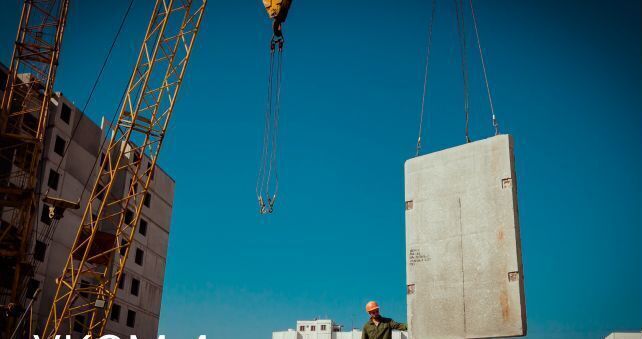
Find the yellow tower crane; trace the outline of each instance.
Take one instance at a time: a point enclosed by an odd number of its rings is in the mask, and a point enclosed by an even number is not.
[[[23,308],[28,286],[27,279],[34,274],[34,259],[30,251],[34,234],[42,231],[34,227],[34,218],[37,208],[38,195],[37,188],[39,169],[52,93],[69,4],[69,0],[24,0],[19,26],[0,109],[0,269],[0,305],[12,309]],[[15,322],[15,317],[10,317],[0,328],[0,337],[9,335]]]
[[[57,280],[57,287],[48,318],[40,338],[53,338],[60,334],[71,334],[75,329],[94,338],[100,337],[104,332],[125,266],[129,251],[154,172],[156,163],[199,28],[207,0],[157,0],[144,39],[135,68],[129,82],[116,124],[112,126],[110,142],[98,167],[97,178],[88,201],[72,247],[61,275]],[[274,36],[282,41],[281,25],[285,20],[292,0],[263,0],[266,9],[273,22]],[[129,183],[125,192],[117,192],[117,186],[124,181]]]
[[[98,169],[97,179],[88,200],[82,219],[62,273],[57,280],[57,287],[48,318],[41,338],[54,338],[56,334],[70,334],[74,328],[82,328],[82,333],[96,339],[101,336],[105,328],[129,252],[144,201],[151,183],[156,163],[199,28],[207,0],[156,0],[154,7],[134,70],[131,76],[117,120],[112,128],[110,140]],[[118,183],[128,179],[129,184],[125,192],[116,192]]]

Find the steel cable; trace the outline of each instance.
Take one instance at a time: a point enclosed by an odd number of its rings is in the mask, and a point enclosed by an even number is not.
[[[67,144],[61,156],[61,159],[56,168],[56,173],[59,169],[66,155],[68,150],[82,119],[84,118],[86,109],[87,109],[95,91],[101,79],[101,77],[112,53],[118,38],[121,33],[127,18],[131,10],[134,0],[130,0],[130,2],[124,14],[120,24],[109,48],[107,54],[104,59],[100,69],[81,111],[81,115],[72,129],[69,142]],[[86,189],[86,185],[83,190]]]
[[[282,54],[283,38],[274,36],[273,37],[270,44],[270,61],[268,79],[267,99],[265,115],[265,121],[263,137],[263,144],[258,176],[257,175],[256,191],[260,214],[267,214],[272,213],[278,190],[278,168],[277,164],[278,130],[278,123],[280,108],[280,92],[282,77],[282,70],[283,58]],[[270,193],[272,185],[274,188],[273,193]],[[275,51],[278,45],[278,52]]]
[[[278,146],[278,136],[280,105],[281,84],[282,78],[282,67],[283,63],[282,50],[282,45],[280,45],[277,57],[276,93],[273,119],[272,142],[272,156],[269,164],[268,179],[267,183],[268,191],[267,190],[268,198],[269,210],[271,214],[278,192],[278,164],[277,160]],[[274,168],[274,190],[271,198],[269,193],[270,181],[272,177],[272,168]]]
[[[429,74],[429,67],[431,52],[432,39],[433,25],[435,14],[436,4],[436,0],[432,0],[432,6],[431,17],[428,30],[427,47],[427,51],[425,63],[425,68],[423,88],[419,126],[418,138],[416,148],[416,156],[418,156],[420,152],[421,148],[421,140],[422,134],[424,113],[425,107],[425,99],[426,95],[428,78]]]
[[[262,150],[258,175],[256,185],[256,193],[259,206],[259,211],[262,215],[265,205],[263,198],[263,194],[265,185],[266,166],[268,150],[268,137],[270,129],[270,117],[272,94],[272,86],[274,58],[274,49],[271,44],[269,68],[265,116]]]
[[[471,140],[469,136],[469,117],[470,113],[469,104],[469,91],[467,63],[466,48],[466,43],[465,20],[464,15],[463,0],[454,0],[457,20],[458,32],[460,43],[461,62],[462,70],[464,93],[465,128],[465,133],[466,141],[468,144]]]
[[[482,50],[478,29],[477,20],[472,0],[469,0],[471,10],[471,14],[473,19],[475,33],[481,62],[482,66],[483,74],[489,102],[491,113],[492,123],[495,131],[495,135],[499,135],[499,126],[496,117],[491,93],[488,79],[485,61]]]

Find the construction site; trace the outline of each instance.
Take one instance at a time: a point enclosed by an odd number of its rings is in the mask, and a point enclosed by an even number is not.
[[[360,1],[331,4],[285,0],[269,0],[227,3],[204,0],[167,0],[90,3],[71,0],[19,0],[2,4],[0,47],[0,339],[151,338],[396,339],[529,337],[534,338],[642,338],[642,183],[642,126],[641,3],[624,1],[613,7],[601,2],[417,1],[397,4]],[[534,32],[544,23],[554,28]]]

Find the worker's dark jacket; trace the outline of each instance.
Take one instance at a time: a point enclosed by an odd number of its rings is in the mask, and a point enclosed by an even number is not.
[[[371,319],[367,321],[363,328],[362,339],[392,339],[392,330],[407,330],[407,324],[396,323],[393,319],[381,317],[378,326]]]

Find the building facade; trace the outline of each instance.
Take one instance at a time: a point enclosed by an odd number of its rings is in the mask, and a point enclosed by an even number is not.
[[[343,326],[339,325],[328,319],[319,319],[317,320],[305,320],[297,321],[296,329],[288,329],[287,331],[273,332],[272,335],[272,339],[361,339],[362,331],[354,329],[348,332],[342,331]],[[393,339],[408,339],[406,332],[398,331],[393,331]]]
[[[34,234],[30,256],[33,260],[34,274],[28,283],[27,296],[31,296],[36,289],[41,288],[40,296],[34,301],[34,334],[39,333],[46,321],[56,289],[56,278],[60,276],[73,243],[98,171],[100,162],[109,142],[105,137],[110,132],[104,118],[100,127],[96,124],[61,93],[55,93],[52,97],[38,185],[42,195],[72,201],[80,201],[80,208],[67,210],[52,230],[52,221],[48,216],[50,207],[40,200],[35,218]],[[119,290],[112,309],[105,333],[126,337],[134,333],[141,338],[152,338],[157,336],[174,193],[174,180],[157,165],[151,185],[145,200],[141,216],[125,267],[123,279],[118,284]],[[112,194],[120,196],[128,189],[131,178],[118,179],[119,186],[112,188]],[[82,323],[90,321],[79,316],[75,320]],[[1,67],[0,72],[6,74],[6,67]],[[143,159],[148,165],[151,159]]]

